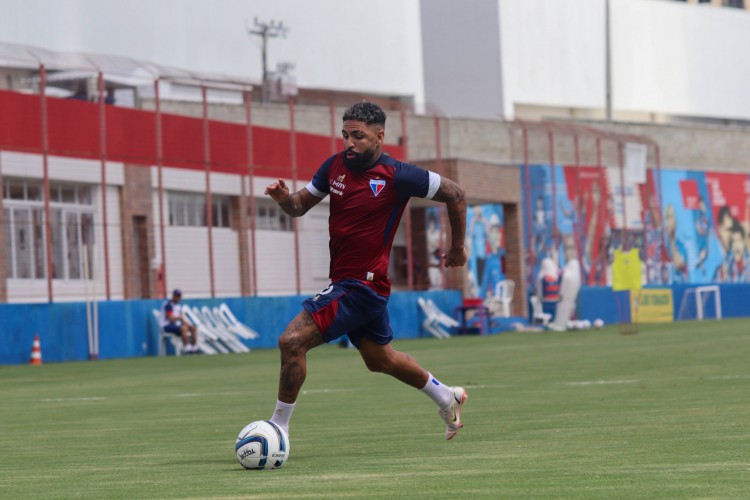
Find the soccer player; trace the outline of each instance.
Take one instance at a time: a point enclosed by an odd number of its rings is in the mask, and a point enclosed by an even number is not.
[[[461,427],[461,409],[468,396],[464,388],[445,385],[423,368],[410,356],[394,349],[390,344],[393,337],[387,309],[391,286],[387,271],[394,235],[409,198],[415,196],[446,203],[451,230],[451,248],[442,256],[446,267],[464,266],[467,260],[464,242],[466,227],[466,205],[463,191],[457,184],[437,174],[394,159],[382,151],[386,117],[384,111],[374,103],[361,101],[344,112],[342,132],[345,150],[325,160],[306,187],[292,194],[282,179],[267,186],[265,192],[291,217],[300,217],[330,194],[329,237],[331,284],[315,296],[304,301],[302,310],[288,325],[279,340],[281,367],[277,404],[271,421],[288,431],[290,418],[298,395],[306,376],[306,354],[310,349],[348,334],[369,370],[388,374],[426,394],[435,402],[446,425],[445,439],[452,439]]]

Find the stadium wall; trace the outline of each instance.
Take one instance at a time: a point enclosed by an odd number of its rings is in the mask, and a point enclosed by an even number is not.
[[[0,304],[0,364],[25,364],[29,362],[34,336],[39,335],[44,362],[80,361],[89,360],[86,311],[85,302],[69,302],[50,304]],[[133,300],[129,301],[106,301],[98,303],[99,345],[99,359],[109,359],[158,355],[159,330],[151,310],[160,308],[162,300]],[[275,348],[279,337],[286,325],[300,310],[300,303],[306,296],[281,296],[277,297],[202,299],[186,299],[185,303],[192,306],[216,306],[225,302],[240,321],[259,332],[261,338],[247,342],[250,348]],[[427,334],[420,327],[424,318],[416,301],[420,296],[432,299],[442,311],[450,313],[461,303],[461,293],[457,291],[430,291],[426,292],[397,292],[391,295],[388,308],[395,339],[417,338]]]
[[[576,319],[589,320],[601,319],[607,324],[615,324],[623,311],[618,311],[618,302],[615,297],[617,293],[630,293],[628,292],[615,292],[609,287],[583,287],[578,295],[576,313]],[[719,286],[721,299],[720,301],[722,318],[750,317],[750,284],[723,284]],[[644,287],[644,290],[668,289],[672,291],[673,319],[677,320],[682,299],[686,291],[701,285],[691,284],[680,285]],[[707,311],[709,315],[715,314],[712,298],[707,304]],[[628,304],[628,300],[619,302]]]

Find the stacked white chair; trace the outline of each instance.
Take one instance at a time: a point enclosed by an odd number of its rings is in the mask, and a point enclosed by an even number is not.
[[[205,325],[213,330],[222,342],[233,352],[250,352],[249,348],[239,340],[234,332],[227,328],[227,326],[215,316],[211,309],[206,306],[204,306],[198,311],[197,307],[193,308],[194,313],[199,316]]]
[[[211,329],[206,327],[198,316],[195,315],[193,309],[188,306],[183,306],[183,312],[189,323],[196,327],[197,331],[197,343],[200,350],[204,353],[208,354],[227,353],[231,351],[221,342],[217,334]]]
[[[438,338],[448,338],[452,335],[444,328],[454,328],[459,326],[459,322],[455,319],[442,312],[431,299],[425,299],[422,297],[418,297],[418,303],[426,318],[422,323],[423,328],[432,335]]]
[[[258,333],[238,321],[226,304],[222,304],[218,307],[210,308],[205,305],[201,308],[184,305],[183,311],[187,321],[197,329],[197,341],[200,351],[206,354],[231,353],[242,353],[251,351],[240,339],[255,339],[259,337]],[[160,336],[159,355],[165,354],[166,342],[171,342],[176,355],[180,355],[183,347],[182,339],[177,335],[167,334],[159,326]],[[160,326],[161,311],[154,308],[153,314],[156,321]]]
[[[258,338],[260,334],[238,321],[226,304],[223,303],[218,307],[213,308],[214,317],[225,325],[228,330],[240,337],[250,340]]]

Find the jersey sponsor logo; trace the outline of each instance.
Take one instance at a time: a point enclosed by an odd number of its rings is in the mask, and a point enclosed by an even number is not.
[[[369,184],[373,193],[376,197],[381,193],[384,188],[386,184],[386,180],[374,179],[369,180]]]
[[[343,181],[345,178],[345,174],[343,174],[334,179],[329,179],[330,192],[339,196],[343,196],[346,185]]]

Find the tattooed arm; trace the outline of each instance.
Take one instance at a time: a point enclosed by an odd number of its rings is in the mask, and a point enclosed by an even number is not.
[[[270,196],[273,200],[277,202],[284,212],[293,217],[298,217],[303,215],[309,210],[320,202],[321,198],[313,195],[305,188],[302,189],[295,193],[290,194],[287,186],[281,178],[277,181],[267,186],[265,190],[265,194]]]
[[[442,202],[446,204],[451,232],[451,246],[447,253],[442,256],[445,261],[445,267],[456,267],[465,265],[468,257],[464,244],[466,231],[466,204],[464,192],[462,188],[452,181],[444,177],[441,177],[440,187],[433,197],[434,201]]]

